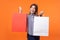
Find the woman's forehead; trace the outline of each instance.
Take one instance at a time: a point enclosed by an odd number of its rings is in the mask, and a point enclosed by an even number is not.
[[[32,7],[35,8],[34,4]]]

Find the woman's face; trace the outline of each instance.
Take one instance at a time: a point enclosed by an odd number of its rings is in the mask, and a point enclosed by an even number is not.
[[[32,6],[30,9],[30,13],[33,13],[31,14],[35,13],[35,6]]]

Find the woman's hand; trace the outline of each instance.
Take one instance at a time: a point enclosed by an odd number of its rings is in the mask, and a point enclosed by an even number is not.
[[[18,9],[18,13],[22,13],[22,7],[19,6]]]
[[[39,16],[43,16],[44,12],[43,9],[41,12],[40,10]]]

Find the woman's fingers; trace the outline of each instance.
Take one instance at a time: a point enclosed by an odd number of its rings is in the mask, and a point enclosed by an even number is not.
[[[44,13],[43,9],[42,11],[40,11],[39,15],[43,15]]]
[[[44,12],[45,11],[40,11],[40,14],[43,14]]]
[[[19,6],[18,11],[18,13],[22,13],[22,8],[23,7]]]

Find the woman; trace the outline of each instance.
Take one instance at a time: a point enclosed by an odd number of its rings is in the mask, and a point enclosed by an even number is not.
[[[38,15],[38,6],[36,4],[32,4],[30,7],[30,11],[28,17],[28,27],[27,38],[29,40],[40,40],[40,36],[35,36],[31,35],[32,33],[33,25],[32,27],[33,24],[34,16],[42,16],[43,15],[43,11],[40,12],[40,15]],[[22,11],[21,7],[18,9],[20,10],[19,13],[23,12]],[[31,23],[32,23],[32,24],[31,25]]]
[[[27,36],[28,40],[39,40],[41,38],[39,36],[35,36],[31,35],[33,30],[32,31],[33,27],[33,24],[34,16],[38,16],[38,6],[36,4],[32,4],[30,7],[30,12],[28,16],[28,31]]]
[[[32,31],[33,27],[33,21],[34,23],[33,19],[34,21],[34,16],[42,16],[43,15],[43,11],[40,12],[40,15],[38,15],[38,6],[36,4],[32,4],[30,7],[30,12],[28,16],[28,31],[27,36],[28,40],[40,40],[40,36],[34,36],[30,34],[34,34],[32,33],[33,29]]]

